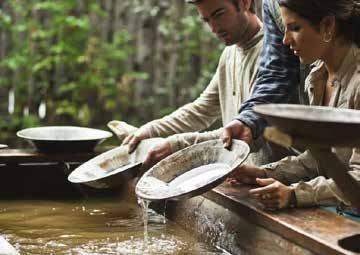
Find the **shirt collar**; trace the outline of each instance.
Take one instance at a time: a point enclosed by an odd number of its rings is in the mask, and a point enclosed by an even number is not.
[[[261,26],[260,30],[250,39],[246,42],[245,42],[243,47],[238,47],[240,46],[236,45],[236,49],[239,51],[243,53],[251,49],[258,43],[262,40],[263,36],[263,27]]]
[[[353,64],[360,60],[360,51],[358,47],[354,44],[352,44],[341,65],[339,69],[336,73],[334,82],[337,82],[341,86],[347,86],[348,83],[352,76],[346,74],[352,74],[357,65]],[[326,81],[327,77],[327,71],[325,65],[323,61],[318,60],[311,65],[312,69],[305,83],[305,90],[312,89],[315,87],[318,82],[322,82]]]

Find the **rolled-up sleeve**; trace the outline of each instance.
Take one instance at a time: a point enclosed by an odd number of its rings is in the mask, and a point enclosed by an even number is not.
[[[333,179],[328,179],[324,176],[320,176],[310,181],[305,183],[300,182],[292,185],[295,189],[295,193],[298,201],[298,206],[328,205],[333,205],[341,202],[347,205],[350,205],[350,202],[344,196],[342,192],[341,192]],[[360,149],[353,149],[352,155],[349,161],[350,171],[348,172],[353,179],[360,183]]]
[[[284,184],[288,185],[296,182],[303,181],[307,181],[319,175],[317,164],[315,160],[312,156],[309,151],[306,151],[298,156],[290,156],[283,159],[279,161],[262,166],[266,173],[267,177],[276,179]]]
[[[312,157],[310,152],[307,151],[296,157],[289,157],[277,162],[262,166],[264,169],[268,177],[273,178],[287,185],[291,184],[294,189],[297,200],[298,207],[306,207],[318,205],[335,205],[340,202],[349,205],[350,203],[339,189],[334,180],[325,176],[319,176],[319,172],[324,172],[324,168],[322,171],[318,170],[317,164],[314,158]],[[349,174],[358,182],[360,182],[360,149],[354,149],[349,163],[350,169]]]
[[[298,207],[308,207],[318,205],[336,205],[339,200],[347,204],[348,203],[339,192],[336,185],[332,179],[328,179],[323,176],[319,176],[307,182],[301,182],[290,185],[294,188]]]
[[[215,139],[219,139],[223,131],[223,127],[215,130],[206,132],[201,132],[203,133],[197,132],[185,133],[173,135],[167,138],[167,140],[169,143],[171,147],[172,152],[175,152],[182,149],[194,144],[200,143],[206,141]]]

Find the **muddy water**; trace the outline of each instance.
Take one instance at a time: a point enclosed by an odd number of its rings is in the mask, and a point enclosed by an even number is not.
[[[226,254],[217,249],[197,240],[174,223],[168,220],[165,225],[163,216],[149,210],[147,231],[148,229],[147,245],[144,245],[144,230],[142,208],[133,202],[110,200],[105,201],[96,200],[83,202],[79,201],[63,201],[59,202],[49,201],[0,201],[0,234],[22,254],[37,254],[41,255],[60,254],[81,254],[85,255],[106,254]]]

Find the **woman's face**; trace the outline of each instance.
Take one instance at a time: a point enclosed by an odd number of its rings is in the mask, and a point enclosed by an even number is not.
[[[285,32],[283,40],[283,43],[288,46],[293,50],[294,54],[299,57],[301,63],[306,64],[310,64],[319,59],[323,59],[323,56],[325,56],[329,43],[324,42],[323,37],[320,32],[315,29],[307,20],[302,18],[294,12],[289,9],[285,7],[281,7],[281,14],[284,26],[285,26]]]

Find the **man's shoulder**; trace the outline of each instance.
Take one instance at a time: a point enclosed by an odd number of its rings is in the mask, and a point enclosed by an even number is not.
[[[223,54],[232,55],[235,50],[237,46],[236,45],[235,43],[234,45],[226,46],[223,51]]]
[[[281,32],[284,33],[285,29],[283,24],[280,11],[280,7],[278,1],[276,0],[267,0],[267,4],[268,6],[269,12],[276,24],[276,25]]]
[[[223,50],[221,55],[219,63],[223,63],[225,64],[233,55],[236,49],[236,45],[229,45],[231,46],[226,46]]]

